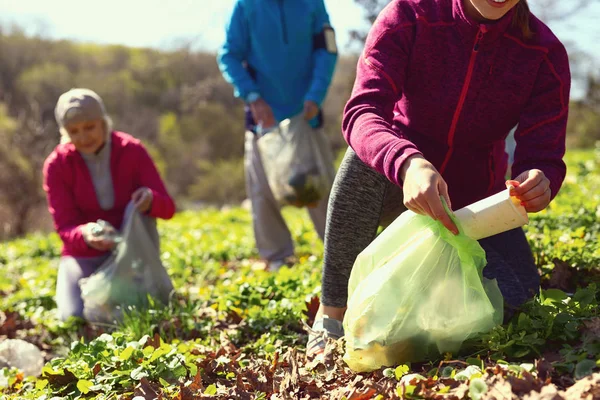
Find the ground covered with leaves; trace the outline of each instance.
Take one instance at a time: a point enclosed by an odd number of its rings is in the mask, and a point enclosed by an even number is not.
[[[46,362],[40,377],[26,377],[16,369],[0,369],[0,399],[280,399],[384,399],[407,398],[444,399],[565,399],[600,398],[600,346],[599,275],[600,245],[600,152],[583,152],[569,154],[569,171],[564,188],[549,209],[532,217],[527,233],[543,278],[543,290],[537,298],[523,306],[508,323],[467,342],[459,354],[445,354],[430,362],[400,365],[356,375],[343,363],[344,341],[329,341],[323,360],[307,360],[303,352],[307,336],[302,323],[312,324],[320,289],[322,246],[303,210],[285,210],[298,251],[295,267],[272,274],[265,272],[254,250],[249,213],[243,209],[213,210],[180,213],[172,220],[160,224],[162,259],[179,292],[168,307],[154,307],[145,311],[130,310],[120,326],[91,326],[76,318],[63,323],[55,319],[54,291],[60,246],[57,235],[33,236],[0,245],[0,341],[9,338],[24,339],[42,349]]]

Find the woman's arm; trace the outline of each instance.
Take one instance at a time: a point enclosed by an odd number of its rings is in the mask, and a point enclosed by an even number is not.
[[[80,253],[88,251],[89,248],[84,239],[84,229],[85,223],[80,211],[75,202],[72,188],[64,180],[65,176],[58,156],[53,154],[46,160],[43,170],[44,180],[43,187],[47,196],[48,208],[54,222],[55,229],[59,235],[67,249],[73,253]]]
[[[410,141],[400,125],[392,129],[393,111],[396,102],[401,98],[406,76],[407,63],[412,50],[414,38],[415,16],[410,14],[407,3],[395,0],[383,10],[369,32],[363,53],[358,62],[357,73],[352,95],[345,108],[342,124],[345,139],[362,161],[384,175],[393,183],[403,187],[404,205],[414,212],[427,215],[441,222],[452,232],[457,234],[458,230],[445,211],[440,198],[444,197],[449,207],[451,205],[447,185],[435,167],[425,159],[414,143]]]
[[[364,50],[358,61],[356,77],[352,94],[345,107],[342,125],[344,137],[362,161],[386,176],[393,183],[401,185],[400,171],[407,158],[420,152],[402,131],[392,130],[393,110],[394,106],[401,96],[404,85],[407,62],[412,48],[415,22],[403,14],[402,2],[395,1],[389,4],[381,13],[369,32]]]
[[[546,54],[540,67],[533,91],[521,115],[517,129],[515,133],[516,147],[512,172],[513,176],[520,184],[516,194],[526,202],[534,199],[535,192],[526,193],[536,187],[535,182],[544,182],[539,173],[534,171],[539,170],[548,181],[550,193],[546,195],[547,199],[541,204],[536,203],[526,208],[531,212],[538,211],[546,207],[559,191],[566,174],[566,166],[562,158],[565,152],[565,140],[571,79],[567,53],[560,42]]]
[[[171,219],[175,212],[175,204],[168,192],[153,161],[144,146],[140,143],[137,148],[138,152],[138,162],[136,167],[138,172],[138,187],[146,187],[152,191],[152,203],[148,215],[156,218]]]

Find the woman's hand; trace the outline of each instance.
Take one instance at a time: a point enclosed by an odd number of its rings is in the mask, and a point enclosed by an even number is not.
[[[506,185],[515,187],[511,190],[510,195],[517,197],[525,208],[527,212],[537,212],[546,208],[549,204],[551,200],[551,196],[550,181],[540,169],[532,169],[522,173],[513,180],[506,181]]]
[[[153,197],[153,193],[149,188],[145,187],[141,187],[135,191],[132,195],[131,199],[134,203],[134,205],[141,213],[145,213],[151,209]]]
[[[429,216],[434,219],[440,221],[449,230],[454,234],[458,234],[458,230],[456,226],[444,209],[440,196],[444,197],[450,210],[451,204],[446,183],[442,177],[433,165],[420,155],[415,155],[408,158],[404,163],[400,172],[403,183],[404,205],[410,210],[416,213]]]
[[[113,227],[104,227],[95,222],[90,222],[83,226],[82,231],[83,237],[88,246],[92,248],[103,252],[111,250],[117,245],[110,237],[116,232]]]

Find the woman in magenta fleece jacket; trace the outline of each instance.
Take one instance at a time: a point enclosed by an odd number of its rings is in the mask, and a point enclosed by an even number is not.
[[[452,232],[458,231],[443,209],[440,196],[455,210],[505,189],[507,184],[515,186],[514,192],[529,212],[543,211],[558,192],[567,170],[563,161],[570,86],[568,57],[563,45],[545,25],[531,13],[525,0],[393,0],[381,13],[371,29],[358,64],[354,89],[344,111],[343,134],[350,147],[339,170],[330,199],[326,232],[321,304],[307,347],[308,355],[322,352],[325,336],[336,338],[343,335],[342,321],[347,301],[349,276],[356,257],[375,237],[379,225],[386,225],[407,208],[441,221]],[[539,291],[539,275],[523,231],[519,228],[480,241],[489,262],[483,272],[487,278],[496,278],[508,309],[514,309]],[[513,180],[506,182],[507,158],[504,149],[507,134],[515,126],[516,149],[512,168]]]
[[[170,219],[175,211],[175,206],[152,160],[140,141],[125,133],[112,130],[111,121],[106,112],[101,98],[94,92],[88,89],[73,89],[60,96],[55,109],[55,116],[61,132],[61,142],[47,158],[44,165],[44,189],[47,195],[49,209],[54,221],[55,228],[63,242],[62,255],[59,266],[56,295],[59,316],[63,319],[73,316],[82,316],[83,306],[78,280],[90,275],[108,258],[116,244],[111,236],[117,228],[122,228],[134,208],[145,215],[144,224],[154,243],[158,247],[158,233],[156,229],[156,218]],[[103,220],[110,224],[104,229],[96,220]]]

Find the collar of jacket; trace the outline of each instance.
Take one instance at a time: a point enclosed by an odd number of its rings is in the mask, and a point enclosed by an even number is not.
[[[508,30],[512,22],[515,11],[515,6],[505,15],[498,21],[491,23],[480,23],[468,16],[464,4],[465,1],[471,1],[469,0],[452,0],[453,4],[453,9],[452,11],[454,20],[457,22],[457,28],[462,34],[461,36],[466,39],[467,43],[473,44],[474,39],[480,29],[485,33],[481,41],[482,46],[483,45],[494,42]]]
[[[115,131],[113,130],[109,136],[106,143],[101,152],[96,155],[91,155],[90,161],[104,153],[109,151],[111,160],[112,160],[114,152],[119,150],[119,138],[115,136]],[[77,150],[73,144],[70,142],[60,146],[63,148],[59,151],[65,158],[70,158],[74,157],[82,162],[86,161],[85,160],[84,155]]]

